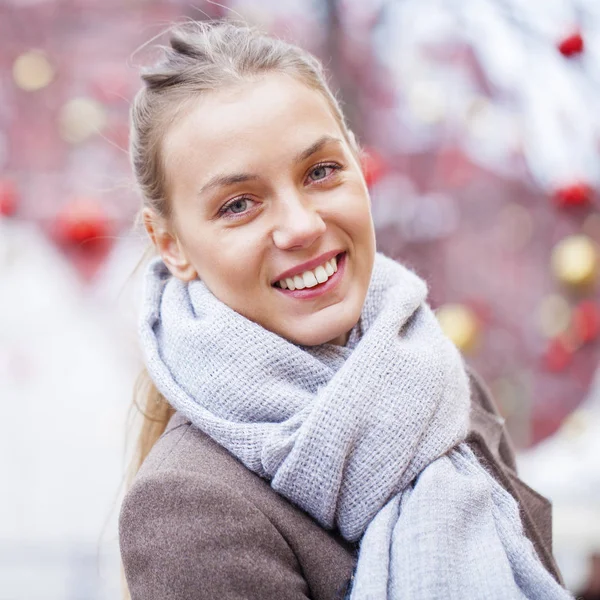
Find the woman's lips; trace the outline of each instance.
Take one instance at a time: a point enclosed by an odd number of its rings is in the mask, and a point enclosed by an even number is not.
[[[275,287],[277,291],[287,296],[299,299],[311,299],[327,293],[336,287],[342,279],[345,271],[347,253],[344,252],[337,256],[337,271],[332,275],[325,282],[310,288],[292,290]]]

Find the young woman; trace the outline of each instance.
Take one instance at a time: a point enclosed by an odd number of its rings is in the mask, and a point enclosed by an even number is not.
[[[143,73],[144,85],[132,107],[132,163],[144,198],[143,221],[158,255],[148,266],[139,334],[148,372],[141,384],[148,415],[140,442],[139,470],[121,508],[120,549],[129,590],[134,600],[249,599],[363,599],[568,598],[551,555],[549,504],[517,479],[511,447],[487,391],[466,368],[457,350],[442,333],[426,301],[427,285],[408,269],[376,252],[368,191],[360,165],[359,149],[315,58],[298,48],[237,25],[191,24],[173,30],[161,63]]]

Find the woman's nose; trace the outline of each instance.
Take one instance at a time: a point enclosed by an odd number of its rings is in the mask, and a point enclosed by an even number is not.
[[[299,194],[288,195],[280,204],[280,209],[277,215],[277,223],[273,233],[273,239],[276,246],[280,249],[305,248],[311,246],[326,230],[326,225],[319,213],[309,199]]]

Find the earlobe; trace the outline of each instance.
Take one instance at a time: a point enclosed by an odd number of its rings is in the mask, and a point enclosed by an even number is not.
[[[156,215],[148,208],[143,209],[143,221],[147,232],[163,261],[173,276],[177,277],[183,281],[191,281],[197,277],[197,272],[187,257],[185,250],[176,235],[172,232],[163,218]]]

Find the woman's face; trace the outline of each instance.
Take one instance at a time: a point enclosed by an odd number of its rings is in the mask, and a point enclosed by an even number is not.
[[[185,280],[198,276],[218,299],[249,319],[295,343],[313,345],[328,342],[345,344],[349,331],[359,319],[372,272],[375,243],[369,196],[361,168],[323,96],[288,76],[276,74],[203,96],[165,135],[163,151],[172,214],[169,240],[158,244],[163,258],[174,274]]]

